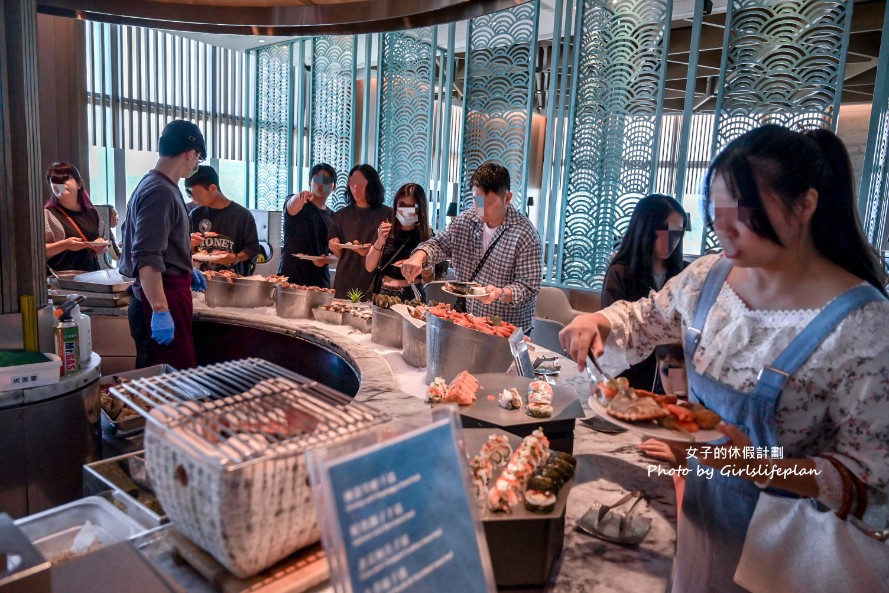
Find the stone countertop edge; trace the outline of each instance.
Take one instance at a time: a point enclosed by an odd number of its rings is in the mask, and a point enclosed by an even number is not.
[[[334,332],[327,330],[316,321],[305,319],[287,319],[250,310],[238,313],[227,310],[194,307],[195,320],[216,321],[285,334],[302,339],[329,350],[341,357],[357,372],[359,380],[359,389],[352,401],[367,404],[393,416],[400,416],[429,410],[422,399],[400,390],[392,369],[382,356],[360,344]]]

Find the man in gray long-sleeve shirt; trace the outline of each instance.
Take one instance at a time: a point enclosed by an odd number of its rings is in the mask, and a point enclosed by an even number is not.
[[[193,175],[206,153],[203,135],[194,123],[175,119],[164,128],[159,143],[159,158],[155,167],[144,176],[130,198],[123,230],[123,247],[119,272],[136,279],[129,311],[130,330],[137,347],[137,368],[165,363],[178,368],[188,368],[196,365],[192,328],[192,288],[198,289],[204,278],[191,265],[190,223],[178,185],[179,179]]]

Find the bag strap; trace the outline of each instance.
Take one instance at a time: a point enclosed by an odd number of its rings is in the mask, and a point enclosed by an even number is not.
[[[841,462],[832,455],[826,454],[819,455],[828,461],[833,465],[840,475],[843,483],[843,500],[840,508],[836,511],[836,515],[842,520],[846,520],[854,502],[855,508],[854,517],[861,519],[863,516],[867,506],[867,497],[866,486]]]
[[[468,281],[470,282],[474,282],[477,276],[496,245],[504,235],[506,230],[504,227],[488,247]]]
[[[89,239],[85,235],[79,226],[67,212],[58,207],[54,207],[54,209],[64,215],[70,223],[80,235],[84,242],[89,242]]]

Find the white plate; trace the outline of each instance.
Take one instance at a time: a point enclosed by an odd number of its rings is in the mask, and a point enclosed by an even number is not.
[[[192,255],[192,260],[196,261],[205,262],[213,262],[218,261],[225,258],[227,254],[196,254],[198,253]]]
[[[322,258],[326,259],[328,257],[325,255],[321,255],[315,256],[303,254],[293,254],[293,256],[299,259],[303,260],[314,261]]]
[[[89,241],[87,242],[82,242],[82,244],[87,245],[93,247],[109,247],[111,246],[111,242],[107,241]]]
[[[364,249],[369,249],[372,244],[356,245],[349,243],[342,243],[337,246],[339,247],[356,251]]]
[[[490,293],[486,292],[482,294],[462,294],[451,291],[442,287],[443,292],[459,297],[470,299],[478,299],[483,298],[489,296]]]
[[[595,412],[614,425],[647,435],[658,440],[685,443],[693,442],[698,443],[707,443],[724,439],[726,435],[715,430],[702,430],[692,433],[686,433],[662,427],[651,421],[630,422],[621,420],[608,414],[605,407],[592,395],[588,400],[588,404]]]

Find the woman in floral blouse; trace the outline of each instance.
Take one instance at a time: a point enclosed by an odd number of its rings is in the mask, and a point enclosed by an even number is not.
[[[867,243],[857,221],[850,161],[843,143],[826,129],[800,133],[770,124],[747,133],[731,143],[711,165],[706,178],[705,203],[708,219],[724,250],[724,256],[703,256],[651,297],[632,303],[621,301],[597,313],[580,316],[561,332],[562,344],[582,369],[588,353],[601,357],[602,366],[617,372],[647,357],[658,344],[684,342],[691,396],[722,415],[730,446],[783,447],[782,459],[689,459],[690,465],[701,464],[717,468],[713,480],[690,473],[678,532],[673,592],[736,591],[733,579],[749,522],[762,488],[813,498],[838,509],[844,494],[839,470],[821,455],[830,454],[867,486],[868,504],[864,522],[877,528],[886,529],[889,505],[889,333],[884,328],[889,312],[885,289],[886,279],[876,253]],[[720,469],[730,464],[743,476],[720,476]]]

